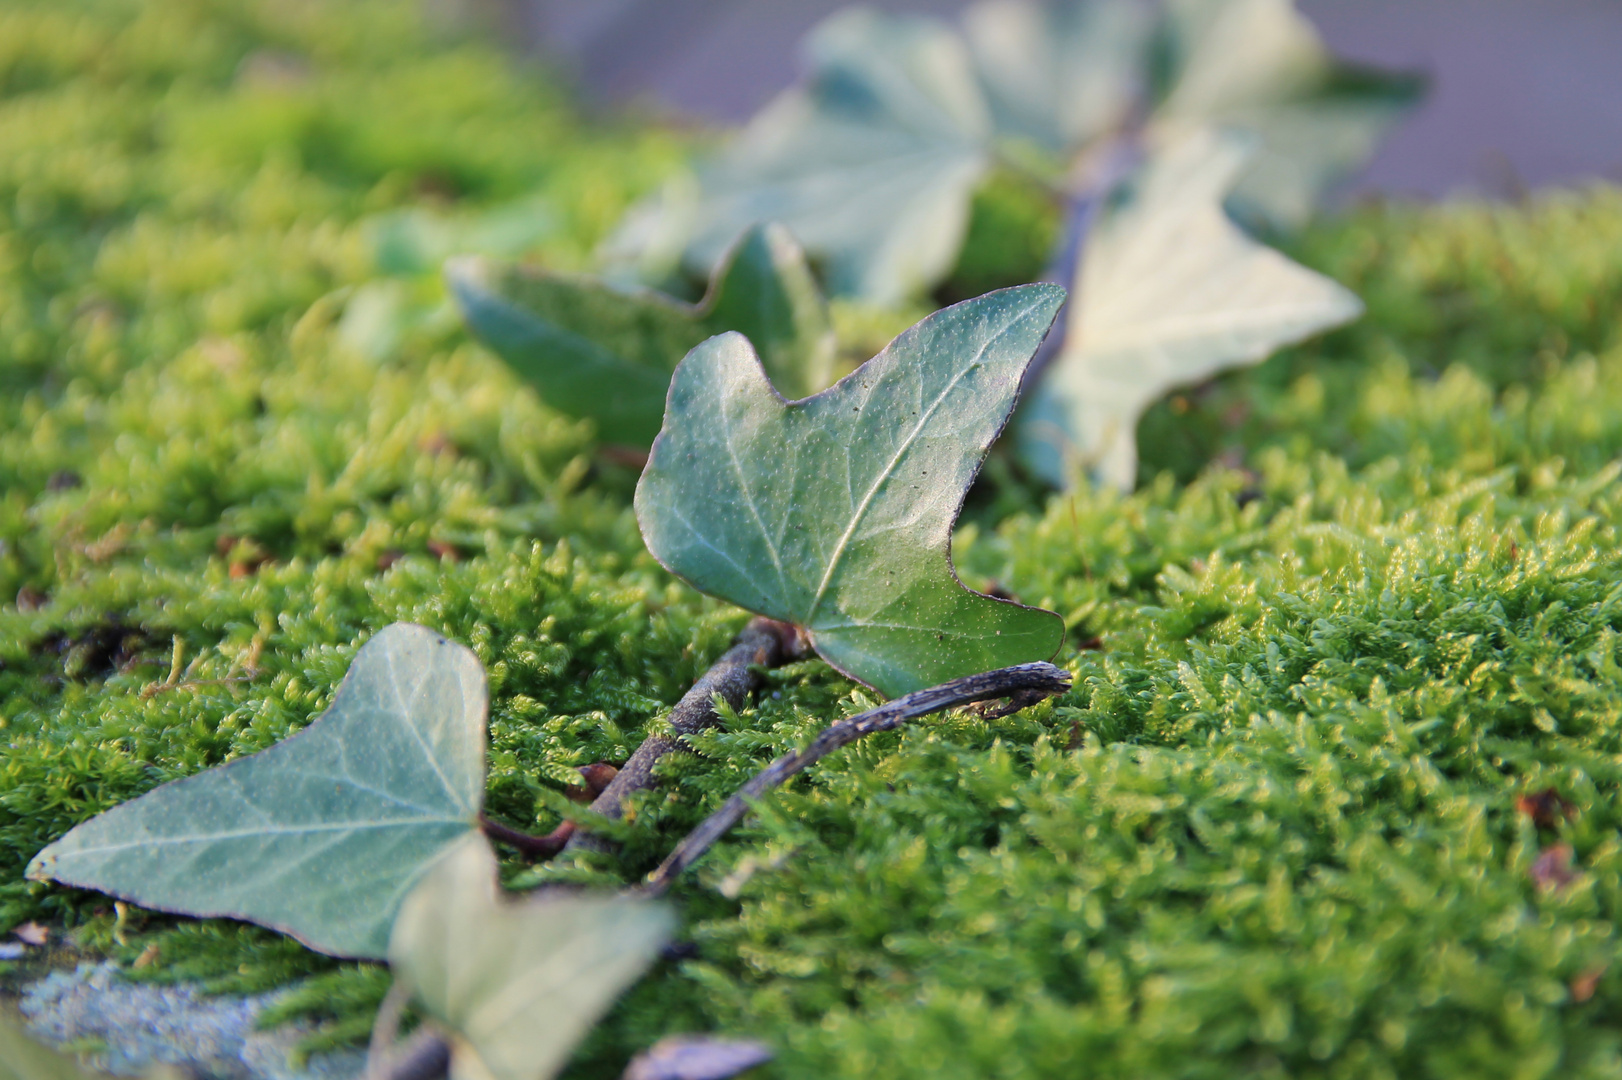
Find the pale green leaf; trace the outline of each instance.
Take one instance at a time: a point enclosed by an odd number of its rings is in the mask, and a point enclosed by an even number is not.
[[[693,306],[652,291],[620,288],[595,279],[564,275],[476,258],[452,260],[445,269],[450,286],[473,333],[529,381],[547,403],[569,415],[592,418],[604,441],[647,447],[658,432],[671,373],[684,354],[703,339],[731,329],[746,334],[760,351],[775,382],[792,396],[806,396],[828,385],[836,347],[826,308],[801,250],[783,226],[773,224],[749,229],[722,259],[704,301]]]
[[[1056,615],[973,593],[956,580],[948,554],[952,526],[966,491],[1015,401],[1025,369],[1064,298],[1062,288],[1032,284],[988,294],[935,313],[895,339],[884,351],[826,392],[789,404],[773,391],[747,341],[734,333],[711,339],[686,356],[673,379],[664,426],[636,492],[636,509],[647,547],[663,564],[705,592],[806,629],[817,651],[838,669],[893,696],[974,672],[1052,656],[1060,643],[1063,624]]]
[[[287,932],[317,950],[341,956],[381,957],[397,907],[420,875],[447,847],[476,827],[483,800],[486,690],[482,666],[470,651],[421,626],[396,623],[379,632],[359,651],[329,710],[303,731],[262,752],[157,788],[80,825],[34,857],[27,875],[112,894],[148,908],[189,915],[239,918]]]
[[[687,259],[700,272],[714,265],[730,241],[751,224],[772,219],[786,224],[822,265],[830,292],[893,304],[936,284],[952,267],[967,226],[970,195],[988,166],[991,121],[966,50],[955,32],[933,20],[849,9],[820,24],[807,41],[808,82],[786,92],[759,114],[722,155],[702,171]]]
[[[1094,0],[1090,2],[1037,2],[1033,0],[984,0],[965,11],[963,28],[993,112],[999,138],[1027,138],[1062,156],[1119,126],[1129,117],[1145,87],[1145,69],[1153,25],[1147,5],[1131,0]]]
[[[1232,200],[1238,209],[1279,225],[1298,225],[1311,215],[1325,189],[1369,158],[1386,129],[1414,103],[1422,85],[1418,79],[1340,64],[1327,49],[1310,21],[1296,10],[1292,0],[1173,0],[1166,28],[1175,76],[1154,120],[1162,138],[1174,138],[1200,127],[1221,126],[1254,133],[1262,144],[1234,186]]]
[[[21,1028],[5,1015],[0,1015],[0,1080],[102,1080],[107,1074],[83,1068],[74,1060],[28,1037]],[[158,1066],[147,1070],[141,1075],[147,1080],[181,1080],[180,1073],[170,1067]]]
[[[0,1080],[95,1080],[100,1075],[86,1070],[71,1059],[29,1038],[8,1018],[0,1015]]]
[[[452,1033],[452,1080],[543,1080],[560,1070],[574,1046],[622,991],[652,963],[675,924],[667,908],[649,901],[571,892],[546,892],[524,900],[504,901],[500,894],[495,856],[481,835],[462,840],[427,874],[402,907],[390,941],[389,958],[397,977],[410,987],[422,1007]]]
[[[1020,417],[1020,451],[1034,471],[1057,485],[1065,482],[1078,464],[1124,490],[1136,481],[1136,426],[1143,409],[1171,388],[1200,381],[1224,369],[1261,360],[1280,347],[1357,317],[1362,303],[1345,288],[1249,238],[1227,218],[1222,201],[1245,161],[1246,144],[1230,136],[1201,131],[1162,151],[1141,168],[1095,222],[1067,316],[1064,343]]]

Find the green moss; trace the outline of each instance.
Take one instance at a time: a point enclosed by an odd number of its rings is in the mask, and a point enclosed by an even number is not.
[[[1306,234],[1295,253],[1360,290],[1371,314],[1353,327],[1157,405],[1139,430],[1146,485],[1130,498],[1090,491],[1044,501],[1000,467],[956,544],[964,577],[1062,612],[1077,689],[1055,702],[995,722],[953,714],[852,746],[779,795],[677,890],[688,956],[662,962],[582,1048],[574,1075],[613,1077],[630,1053],[669,1031],[716,1027],[773,1041],[781,1076],[1615,1076],[1622,1068],[1618,966],[1622,528],[1622,194],[1603,188],[1517,207],[1369,208]],[[595,460],[588,429],[551,413],[454,327],[428,320],[372,359],[345,337],[345,307],[374,273],[368,219],[401,208],[469,214],[538,192],[557,217],[534,251],[553,264],[579,266],[627,201],[659,180],[678,147],[668,134],[584,126],[542,78],[391,3],[16,0],[0,8],[0,834],[0,924],[44,918],[143,978],[200,980],[219,992],[292,988],[278,1015],[318,1021],[312,1049],[361,1037],[385,981],[378,968],[321,959],[264,930],[115,910],[106,898],[23,882],[25,860],[76,822],[164,781],[270,745],[320,714],[362,638],[396,618],[423,622],[471,645],[491,671],[490,810],[517,827],[550,829],[575,765],[622,758],[743,621],[673,581],[643,553],[628,504],[633,475]],[[632,879],[763,762],[870,699],[817,662],[776,671],[758,705],[669,761],[597,879]],[[981,201],[982,241],[1029,254],[1042,223],[1023,195],[994,188]],[[1516,809],[1518,796],[1554,786],[1575,808],[1540,825]],[[841,309],[851,337],[884,337],[885,315]],[[1011,274],[1009,260],[971,244],[965,274]],[[1532,869],[1569,844],[1571,880]],[[509,863],[514,886],[560,876]],[[163,689],[179,641],[179,684]]]

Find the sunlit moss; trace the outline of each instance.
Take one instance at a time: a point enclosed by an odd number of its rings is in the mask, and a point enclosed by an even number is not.
[[[1005,492],[978,505],[1040,507],[959,534],[963,576],[1064,614],[1077,689],[1060,700],[995,722],[954,714],[854,745],[791,786],[677,891],[690,956],[663,962],[587,1041],[576,1074],[608,1076],[659,1035],[709,1026],[762,1035],[781,1049],[780,1076],[1614,1076],[1622,1064],[1615,1022],[1622,849],[1618,844],[1622,486],[1622,195],[1602,188],[1516,207],[1369,208],[1316,228],[1294,251],[1360,291],[1371,314],[1352,328],[1159,404],[1139,429],[1145,482],[1138,494]],[[105,898],[22,882],[25,860],[76,822],[164,781],[270,745],[320,714],[363,637],[397,618],[426,623],[472,646],[491,673],[490,812],[515,826],[550,829],[576,765],[623,758],[744,618],[675,582],[643,553],[629,506],[631,474],[596,458],[587,427],[554,414],[452,326],[427,321],[378,358],[345,340],[345,305],[374,272],[364,220],[401,206],[465,212],[540,192],[557,216],[536,254],[572,267],[673,160],[671,135],[584,125],[542,77],[397,5],[175,0],[44,0],[0,8],[0,922],[46,919],[142,978],[192,978],[220,992],[294,988],[278,1014],[317,1021],[316,1046],[358,1038],[384,985],[377,968],[340,965],[258,929],[113,910]],[[757,707],[665,762],[663,787],[639,802],[618,874],[634,879],[754,768],[870,698],[814,660],[774,673]],[[1021,229],[964,280],[990,280],[1036,249],[1042,211],[1001,188],[985,195],[983,223]],[[1519,796],[1554,786],[1574,808],[1539,825],[1516,808]],[[886,315],[845,309],[841,326],[863,340],[890,332]],[[1534,861],[1569,843],[1572,879],[1534,881]],[[519,886],[551,876],[512,861],[505,872]],[[183,678],[160,690],[178,641]]]

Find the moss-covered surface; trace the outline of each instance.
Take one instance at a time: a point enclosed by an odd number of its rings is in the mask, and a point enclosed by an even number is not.
[[[965,575],[1066,615],[1078,688],[1061,700],[993,723],[952,715],[854,746],[791,787],[678,890],[686,957],[662,962],[585,1045],[577,1075],[606,1076],[660,1033],[712,1027],[769,1038],[781,1077],[1596,1077],[1622,1074],[1622,842],[1617,802],[1622,762],[1622,194],[1600,190],[1517,208],[1369,209],[1315,230],[1295,251],[1364,294],[1371,314],[1348,330],[1157,406],[1140,430],[1146,486],[1129,499],[1092,491],[1043,502],[999,462],[958,545]],[[492,359],[433,318],[375,349],[345,329],[357,288],[377,273],[367,218],[409,205],[460,214],[541,192],[555,217],[536,249],[552,263],[579,266],[629,198],[658,180],[676,153],[664,134],[585,126],[540,78],[391,4],[222,0],[10,0],[0,14],[0,924],[36,918],[66,931],[70,948],[123,958],[138,977],[197,977],[222,990],[294,985],[286,1010],[325,1019],[328,1042],[362,1035],[385,980],[375,968],[330,962],[259,929],[114,911],[104,898],[22,882],[25,860],[77,821],[166,780],[269,745],[320,713],[361,639],[393,619],[418,620],[473,646],[492,673],[492,812],[516,826],[550,829],[575,765],[622,758],[744,618],[671,581],[642,551],[628,503],[632,475],[593,457],[589,430],[548,412]],[[618,872],[632,878],[754,767],[866,698],[814,661],[777,672],[760,704],[668,766],[666,787],[639,807]],[[981,198],[975,286],[1026,263],[1043,215],[1010,186]],[[886,320],[848,310],[847,329],[871,336]],[[511,864],[518,885],[550,876]]]

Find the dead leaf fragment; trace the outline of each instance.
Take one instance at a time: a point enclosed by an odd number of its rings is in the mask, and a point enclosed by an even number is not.
[[[428,551],[443,561],[455,562],[460,560],[461,554],[459,550],[455,545],[445,541],[437,540],[428,540],[426,546]]]
[[[1519,796],[1516,801],[1516,811],[1528,816],[1538,828],[1555,828],[1562,820],[1573,818],[1577,807],[1562,796],[1556,788],[1549,787],[1540,791]]]
[[[1572,865],[1573,851],[1569,844],[1559,843],[1546,848],[1533,863],[1529,873],[1535,885],[1542,891],[1558,891],[1570,885],[1580,874]]]
[[[575,792],[583,792],[587,797],[583,801],[589,802],[600,796],[617,775],[619,770],[614,766],[606,762],[598,762],[585,766],[579,767],[577,771],[581,774],[584,784],[583,788],[569,788],[570,798],[575,798]]]
[[[26,944],[37,947],[42,947],[48,943],[50,936],[50,932],[48,928],[34,921],[21,924],[12,930],[13,935]]]
[[[1572,979],[1569,985],[1571,997],[1574,1002],[1581,1003],[1588,1001],[1594,996],[1599,981],[1607,969],[1605,965],[1583,973]]]

